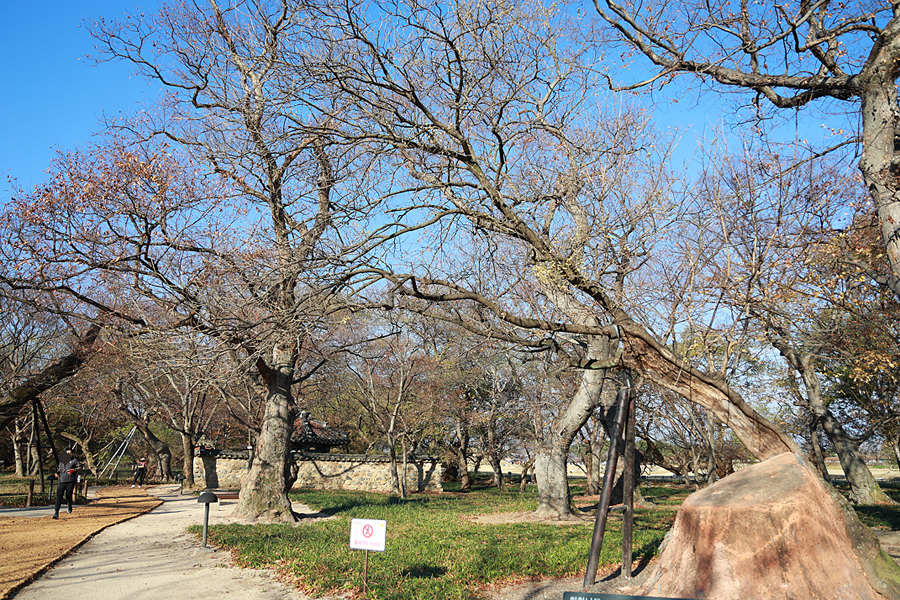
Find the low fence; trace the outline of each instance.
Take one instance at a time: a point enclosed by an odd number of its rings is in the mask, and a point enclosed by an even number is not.
[[[39,480],[31,479],[26,480],[8,481],[0,482],[0,496],[3,500],[2,504],[6,504],[13,500],[25,496],[25,507],[31,507],[33,503],[36,485],[39,492],[40,489]]]

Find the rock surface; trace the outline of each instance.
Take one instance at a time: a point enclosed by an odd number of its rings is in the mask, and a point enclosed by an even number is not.
[[[656,571],[636,593],[640,595],[721,600],[783,599],[868,600],[900,598],[900,567],[881,550],[873,533],[859,522],[846,502],[810,470],[807,464],[792,454],[782,454],[757,465],[742,470],[691,496],[685,501],[665,542]]]

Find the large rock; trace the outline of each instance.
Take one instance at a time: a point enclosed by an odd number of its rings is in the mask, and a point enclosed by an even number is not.
[[[859,522],[848,503],[819,478],[804,461],[791,454],[782,454],[757,465],[744,469],[691,496],[685,501],[667,538],[656,570],[637,593],[642,595],[721,600],[784,600],[900,599],[900,568],[880,547],[873,533]]]

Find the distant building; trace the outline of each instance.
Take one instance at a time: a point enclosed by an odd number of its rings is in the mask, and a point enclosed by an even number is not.
[[[342,447],[346,450],[350,440],[346,433],[329,427],[323,422],[311,419],[308,411],[302,411],[294,423],[291,441],[292,450],[319,453],[328,453],[333,447]]]

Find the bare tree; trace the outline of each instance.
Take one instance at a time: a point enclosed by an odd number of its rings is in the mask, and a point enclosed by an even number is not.
[[[792,119],[799,108],[818,105],[825,113],[837,103],[846,111],[856,113],[862,133],[839,143],[859,146],[860,172],[877,209],[883,242],[889,256],[890,272],[871,272],[900,295],[900,186],[897,181],[900,116],[896,84],[900,42],[895,34],[900,22],[895,4],[864,2],[850,4],[829,2],[800,2],[790,6],[762,3],[711,3],[661,0],[650,3],[622,3],[611,0],[595,0],[596,11],[630,48],[648,58],[655,71],[642,80],[618,84],[629,89],[653,85],[662,86],[678,74],[692,74],[703,82],[714,82],[722,87],[746,91],[761,114],[763,101],[778,109],[788,109]]]
[[[347,108],[333,119],[344,138],[377,141],[393,150],[390,157],[431,210],[431,219],[447,219],[440,241],[453,234],[468,241],[495,237],[494,254],[513,248],[519,259],[505,264],[506,283],[493,289],[463,272],[433,274],[438,263],[405,272],[382,273],[394,281],[397,295],[443,304],[459,303],[475,305],[483,321],[463,319],[451,309],[429,312],[466,328],[535,349],[563,347],[562,341],[515,335],[510,328],[591,337],[599,343],[586,343],[592,354],[577,357],[576,366],[595,368],[626,366],[710,409],[760,458],[798,449],[795,443],[745,402],[717,373],[702,372],[666,348],[629,307],[641,304],[637,298],[622,301],[615,283],[640,268],[674,217],[667,189],[672,179],[664,167],[665,150],[639,117],[626,111],[597,114],[594,47],[553,12],[530,4],[495,13],[482,4],[450,6],[413,2],[401,7],[332,8],[323,16],[338,40],[325,55],[326,80],[339,88]],[[518,296],[497,296],[496,289],[512,290],[528,281],[538,285],[551,303],[567,295],[588,320],[567,313],[565,305],[539,316],[521,309]],[[586,375],[584,396],[596,401],[599,375]],[[380,37],[386,22],[406,35]],[[587,418],[591,410],[579,408],[577,422]],[[369,25],[377,11],[379,28]],[[623,179],[629,173],[640,178]]]
[[[118,409],[128,422],[132,424],[140,433],[155,456],[159,475],[166,481],[171,480],[173,476],[171,468],[172,452],[167,442],[156,435],[151,428],[152,406],[142,394],[142,391],[130,382],[126,389],[124,378],[117,380],[111,391],[116,399]]]
[[[178,432],[182,439],[183,461],[182,467],[186,486],[194,486],[193,467],[195,446],[211,427],[211,423],[219,416],[219,409],[223,399],[218,390],[222,389],[222,377],[230,374],[217,368],[218,360],[223,353],[217,344],[204,343],[205,337],[195,333],[176,338],[168,334],[161,339],[143,336],[130,345],[131,363],[135,367],[130,382],[132,386],[141,392],[144,399],[157,417],[171,429]]]
[[[49,290],[72,299],[79,314],[102,309],[128,329],[194,330],[231,346],[242,364],[254,366],[268,393],[252,466],[243,488],[238,511],[250,520],[293,521],[287,487],[290,429],[296,409],[292,388],[316,367],[318,360],[305,361],[327,315],[339,309],[355,283],[352,268],[378,238],[377,227],[365,228],[370,199],[360,192],[371,174],[358,158],[333,145],[318,129],[310,97],[303,95],[305,72],[283,58],[307,52],[303,6],[249,1],[223,6],[169,5],[155,15],[93,25],[103,58],[129,60],[142,74],[171,92],[151,118],[116,124],[121,138],[108,137],[96,147],[59,158],[49,184],[21,197],[8,210],[7,251],[37,260],[30,269],[17,259],[3,276],[6,282]],[[54,206],[37,220],[22,219],[37,212],[39,206]],[[339,180],[342,172],[353,173],[353,180]]]
[[[703,235],[709,243],[701,254],[708,257],[710,292],[735,313],[742,316],[748,327],[758,330],[783,357],[803,383],[802,404],[818,419],[837,450],[857,502],[878,503],[887,501],[862,459],[858,446],[828,408],[821,387],[822,338],[816,334],[822,323],[821,317],[841,310],[842,285],[835,287],[836,280],[827,276],[823,268],[828,262],[815,259],[825,253],[824,242],[833,235],[832,228],[854,190],[853,180],[825,162],[795,167],[785,158],[758,150],[721,163],[721,169],[709,177],[699,197],[707,199],[708,224],[712,230]],[[720,241],[710,243],[716,232]]]
[[[390,459],[392,493],[403,497],[407,495],[407,475],[408,443],[420,419],[415,418],[427,400],[425,390],[429,374],[435,371],[435,363],[423,350],[409,329],[389,319],[377,319],[370,328],[357,330],[356,335],[362,335],[345,357],[347,367],[352,375],[352,396],[364,412],[373,429],[383,436],[383,445]],[[434,416],[425,411],[425,418],[430,419]]]

